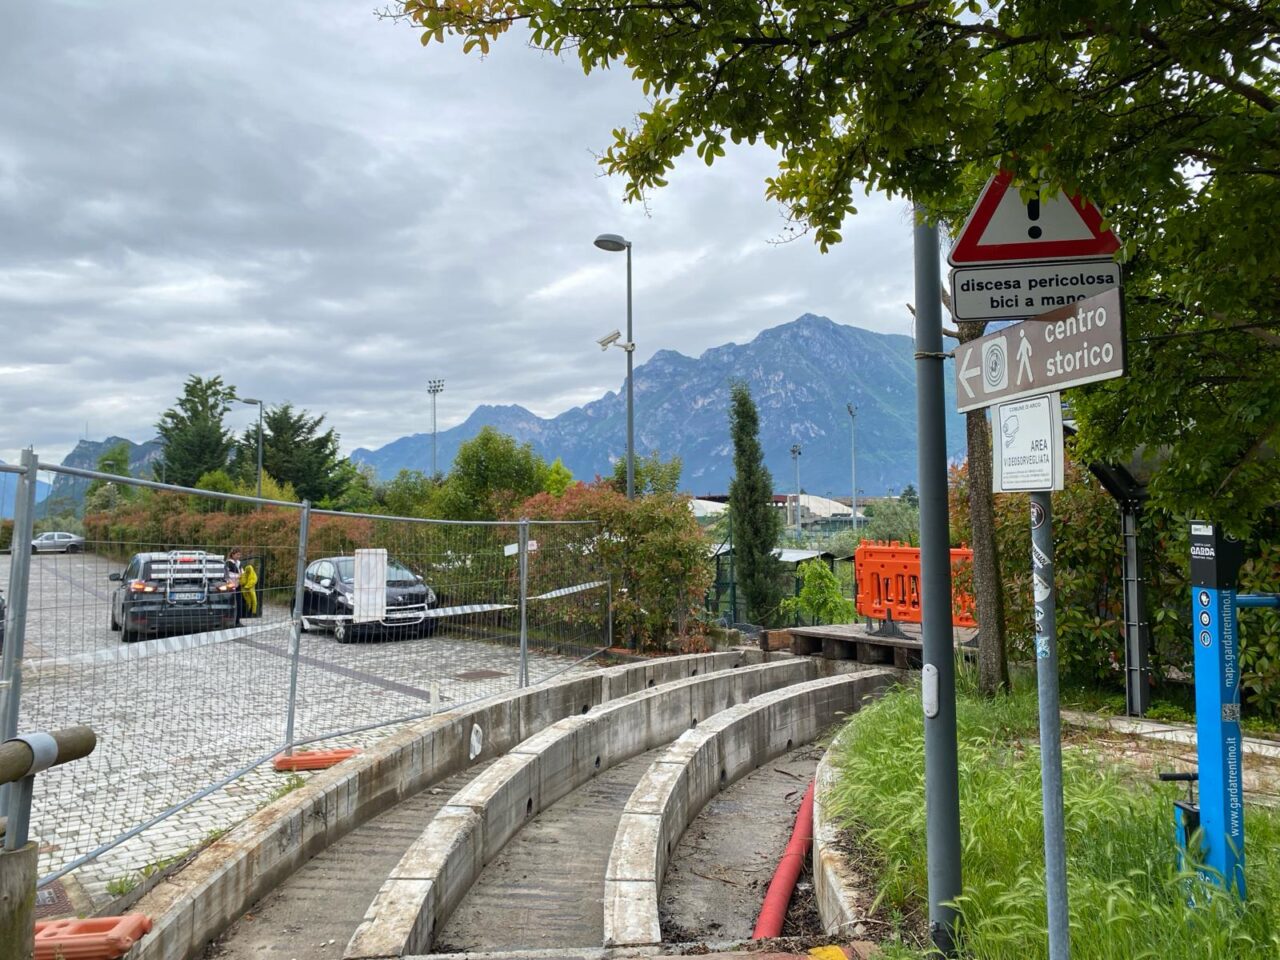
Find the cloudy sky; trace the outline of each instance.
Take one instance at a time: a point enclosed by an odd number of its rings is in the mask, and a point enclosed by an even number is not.
[[[199,6],[132,0],[11,0],[0,9],[0,459],[12,462],[31,443],[43,459],[61,459],[82,436],[147,439],[189,374],[221,375],[243,394],[326,412],[348,451],[430,428],[426,379],[445,378],[439,413],[441,428],[460,422],[479,403],[518,403],[546,417],[620,387],[625,372],[621,350],[602,355],[593,340],[625,322],[625,259],[593,248],[595,234],[618,231],[633,241],[637,362],[666,347],[693,355],[811,312],[879,331],[909,333],[910,233],[906,204],[866,197],[839,251],[822,256],[808,239],[778,245],[784,221],[763,190],[775,158],[765,149],[738,148],[710,171],[692,155],[645,208],[623,203],[621,180],[601,177],[594,157],[645,103],[640,91],[620,69],[585,77],[576,63],[532,51],[513,33],[486,58],[462,55],[459,45],[421,47],[416,31],[376,19],[370,0],[229,1]],[[256,414],[248,406],[233,413],[232,426],[246,427]]]

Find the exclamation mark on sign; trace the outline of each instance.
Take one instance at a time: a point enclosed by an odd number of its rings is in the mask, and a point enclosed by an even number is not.
[[[1034,223],[1028,228],[1028,236],[1032,239],[1039,239],[1042,235],[1042,229],[1037,225],[1033,225],[1040,219],[1040,202],[1039,198],[1028,200],[1027,207],[1028,218]]]

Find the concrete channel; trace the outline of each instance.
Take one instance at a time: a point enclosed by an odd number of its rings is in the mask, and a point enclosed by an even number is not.
[[[441,948],[532,955],[543,949],[560,956],[595,955],[610,936],[610,888],[621,823],[653,768],[684,764],[686,781],[703,785],[667,797],[668,833],[674,842],[717,791],[821,733],[839,711],[850,711],[895,679],[893,672],[777,655],[764,665],[758,652],[686,656],[621,667],[500,697],[437,717],[398,733],[369,753],[333,768],[231,832],[137,906],[158,922],[129,955],[130,960],[166,960],[328,957],[367,960],[425,954],[439,935]],[[613,938],[638,945],[616,953],[652,953],[661,936],[649,936]],[[643,910],[656,912],[657,872]],[[655,871],[670,858],[647,852]],[[835,671],[857,674],[821,680],[818,675]]]

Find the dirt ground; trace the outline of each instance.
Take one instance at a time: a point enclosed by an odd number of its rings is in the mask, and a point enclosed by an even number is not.
[[[1084,751],[1127,768],[1129,779],[1136,783],[1155,783],[1159,772],[1195,771],[1197,766],[1195,745],[1108,730],[1083,729],[1064,727],[1064,744],[1066,749]],[[1245,752],[1242,759],[1243,787],[1246,804],[1270,807],[1280,806],[1280,758]]]

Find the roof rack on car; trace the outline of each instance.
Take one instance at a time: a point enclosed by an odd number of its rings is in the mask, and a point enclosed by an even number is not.
[[[209,581],[225,579],[226,570],[222,556],[204,551],[190,550],[171,550],[166,553],[164,559],[151,561],[151,575],[153,579],[166,581],[166,596],[170,593],[175,579],[192,580],[199,578],[203,588],[207,593]]]

